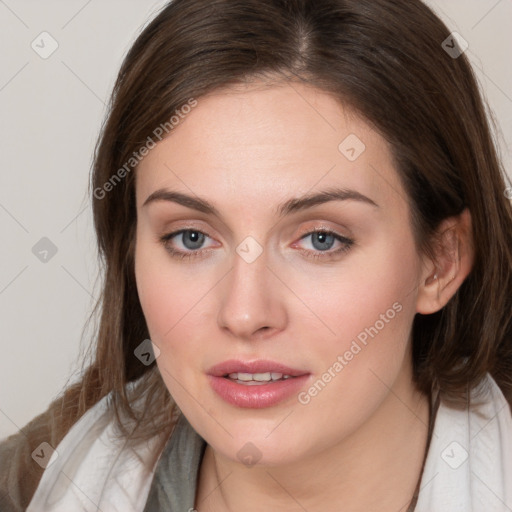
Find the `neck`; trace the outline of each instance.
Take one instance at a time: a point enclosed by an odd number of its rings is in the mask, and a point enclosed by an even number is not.
[[[411,387],[410,380],[408,384],[397,382],[374,415],[354,433],[328,449],[286,465],[269,467],[255,466],[250,468],[218,454],[208,445],[201,465],[196,496],[196,508],[201,511],[236,511],[254,512],[267,509],[289,511],[328,512],[332,511],[355,512],[374,510],[381,512],[405,512],[410,504],[420,477],[425,455],[428,436],[429,414],[428,398]]]

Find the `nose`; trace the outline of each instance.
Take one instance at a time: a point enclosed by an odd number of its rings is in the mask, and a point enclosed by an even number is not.
[[[248,341],[259,339],[266,339],[285,328],[287,320],[287,314],[285,306],[285,287],[276,276],[276,271],[270,268],[266,249],[252,262],[247,261],[235,252],[232,268],[220,288],[220,309],[218,315],[218,324],[221,329],[230,333],[233,338]]]

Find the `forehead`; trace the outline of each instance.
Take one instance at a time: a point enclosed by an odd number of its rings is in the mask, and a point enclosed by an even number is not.
[[[270,203],[280,203],[284,199],[319,188],[342,187],[354,189],[380,203],[392,203],[404,197],[393,162],[390,149],[385,140],[351,109],[329,94],[310,86],[296,83],[283,83],[271,86],[261,83],[226,88],[197,99],[197,104],[161,142],[145,156],[137,169],[137,207],[156,189],[165,187],[210,198],[212,202],[231,204],[235,201],[261,203],[263,197],[268,211]]]

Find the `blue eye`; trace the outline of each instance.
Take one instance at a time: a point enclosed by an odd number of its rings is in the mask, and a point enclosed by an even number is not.
[[[302,235],[301,240],[311,237],[313,249],[299,249],[306,257],[314,259],[332,259],[341,254],[348,251],[356,242],[333,231],[325,229],[318,229]],[[204,256],[204,252],[210,252],[210,250],[201,248],[207,238],[210,238],[207,234],[195,229],[184,229],[164,235],[159,239],[171,256],[180,259],[187,259]],[[181,234],[181,243],[185,249],[176,249],[171,243],[174,239],[179,237]],[[342,246],[335,250],[330,250],[337,240]]]
[[[165,235],[160,239],[169,253],[174,257],[181,259],[194,257],[199,255],[204,251],[198,251],[205,240],[208,235],[200,231],[191,229],[182,229]],[[181,241],[186,250],[178,250],[171,246],[170,241],[179,235],[181,235]]]
[[[313,231],[306,233],[300,240],[311,237],[312,245],[316,251],[306,250],[302,250],[306,255],[307,257],[315,259],[331,259],[350,250],[351,247],[355,244],[354,240],[345,237],[333,231],[325,229],[317,229]],[[337,240],[342,245],[338,249],[331,251],[329,250]]]

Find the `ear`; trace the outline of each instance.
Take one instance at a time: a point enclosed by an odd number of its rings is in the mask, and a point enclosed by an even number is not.
[[[436,245],[436,251],[435,261],[425,257],[423,261],[423,269],[418,290],[416,312],[423,314],[431,314],[437,312],[445,306],[460,287],[471,270],[474,259],[471,218],[470,211],[466,208],[460,215],[446,219],[442,222],[437,232],[439,241]]]

